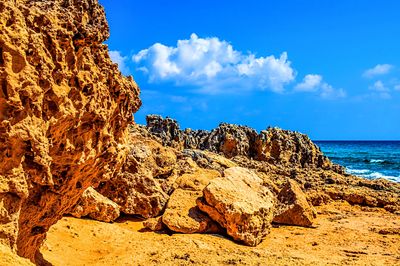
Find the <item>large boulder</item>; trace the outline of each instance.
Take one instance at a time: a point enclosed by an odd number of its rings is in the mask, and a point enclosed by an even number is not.
[[[274,223],[290,225],[303,226],[307,227],[312,226],[314,218],[316,217],[316,211],[308,202],[305,195],[298,184],[293,180],[289,179],[280,192],[277,197],[278,202],[273,220]]]
[[[89,217],[96,220],[106,222],[111,222],[117,219],[120,215],[119,206],[114,202],[100,194],[96,190],[89,186],[82,195],[78,203],[68,212],[73,216],[79,218],[88,216]]]
[[[115,64],[110,59],[107,46],[103,43],[109,36],[109,30],[104,11],[97,0],[56,0],[52,1],[4,0],[0,2],[0,183],[0,242],[18,250],[18,254],[34,261],[39,247],[43,241],[50,226],[57,222],[78,200],[83,191],[95,182],[108,178],[120,168],[125,156],[127,125],[132,122],[132,115],[140,106],[138,87],[132,78],[123,77]]]
[[[224,173],[225,177],[217,178],[211,180],[209,185],[203,190],[203,197],[197,200],[197,204],[202,211],[207,213],[212,219],[218,222],[221,226],[227,230],[227,234],[231,236],[236,240],[242,242],[247,245],[255,246],[262,241],[263,237],[269,233],[274,209],[274,198],[271,192],[267,188],[262,185],[262,181],[253,171],[239,167],[227,168]]]
[[[176,189],[171,196],[169,200],[165,211],[162,217],[163,223],[171,230],[175,232],[184,233],[214,233],[219,231],[218,225],[205,214],[200,211],[196,204],[197,199],[202,196],[202,191],[193,191],[180,189]]]

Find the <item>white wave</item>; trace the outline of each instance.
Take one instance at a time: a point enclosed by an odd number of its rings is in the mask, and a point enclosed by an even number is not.
[[[347,168],[347,172],[350,174],[366,174],[370,172],[370,170],[364,169],[355,169]]]
[[[371,159],[370,162],[373,163],[380,163],[384,162],[384,160],[378,159]]]
[[[376,179],[381,178],[400,183],[400,176],[393,176],[385,175],[381,173],[377,172],[373,172],[369,170],[365,169],[355,169],[347,168],[346,171],[350,174],[356,175],[364,178],[371,179]]]

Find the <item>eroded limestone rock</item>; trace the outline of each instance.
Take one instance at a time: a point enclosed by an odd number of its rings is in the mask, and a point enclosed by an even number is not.
[[[144,139],[138,136],[132,136],[129,147],[130,151],[126,161],[120,172],[108,181],[101,184],[97,189],[100,193],[115,202],[121,207],[121,211],[127,214],[141,215],[146,218],[153,217],[160,215],[169,199],[169,195],[172,191],[176,177],[176,170],[177,158],[174,150],[168,147],[164,147],[159,143],[150,139]]]
[[[109,58],[107,46],[103,43],[109,36],[108,26],[103,9],[96,0],[57,0],[51,1],[5,0],[0,2],[0,183],[0,242],[18,250],[18,254],[34,261],[36,253],[51,225],[57,222],[68,209],[76,203],[85,189],[94,183],[108,178],[119,168],[125,157],[125,145],[128,125],[132,120],[132,114],[140,107],[139,90],[133,79],[123,77],[115,64]]]

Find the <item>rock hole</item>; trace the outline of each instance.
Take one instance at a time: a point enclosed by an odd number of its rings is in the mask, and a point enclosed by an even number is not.
[[[7,100],[9,96],[8,97],[7,83],[6,79],[3,79],[1,85],[1,87],[3,95]]]
[[[0,66],[3,66],[4,64],[3,52],[3,48],[0,47]]]
[[[45,228],[41,226],[37,226],[33,227],[31,231],[31,235],[34,235],[32,236],[45,233]]]
[[[83,188],[82,187],[81,181],[80,183],[79,180],[76,184],[76,188],[79,189]]]

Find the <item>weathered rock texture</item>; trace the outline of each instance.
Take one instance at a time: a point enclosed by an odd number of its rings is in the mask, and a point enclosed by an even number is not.
[[[100,184],[97,190],[103,195],[115,202],[121,207],[121,211],[127,214],[131,214],[140,215],[146,218],[158,216],[164,208],[168,200],[172,186],[176,178],[177,158],[174,150],[168,147],[164,147],[156,141],[149,139],[144,139],[139,136],[132,136],[129,147],[130,150],[125,163],[120,172],[108,181]]]
[[[312,206],[308,202],[305,195],[299,186],[296,182],[289,179],[278,195],[278,203],[275,209],[275,215],[273,219],[273,222],[282,224],[291,225],[303,226],[308,227],[312,225],[313,221],[316,216],[316,212]]]
[[[166,146],[175,147],[184,156],[189,157],[202,168],[213,169],[222,173],[228,167],[239,166],[255,170],[258,176],[262,178],[265,186],[277,194],[286,183],[287,179],[293,179],[298,183],[302,191],[306,193],[307,200],[314,205],[320,205],[333,200],[344,200],[352,204],[374,207],[382,207],[394,213],[400,213],[400,184],[381,179],[375,180],[369,180],[346,174],[343,167],[332,163],[306,135],[277,128],[271,128],[257,133],[251,128],[223,123],[217,128],[211,131],[185,129],[181,131],[176,121],[170,118],[165,119],[156,115],[149,115],[147,119],[147,125],[137,129],[148,138],[152,138]]]
[[[89,217],[96,220],[106,222],[111,222],[117,219],[120,215],[119,206],[114,202],[100,194],[96,190],[91,187],[85,190],[78,202],[69,212],[72,216],[79,218],[88,216]]]
[[[203,198],[198,199],[197,203],[200,209],[208,214],[214,220],[227,230],[227,234],[231,236],[236,240],[242,242],[247,245],[255,246],[262,241],[263,237],[269,233],[271,221],[272,221],[274,209],[274,198],[272,194],[266,187],[262,185],[262,180],[250,170],[238,167],[233,167],[225,171],[225,177],[218,178],[211,180],[209,184],[203,191]]]
[[[55,0],[51,1],[13,0],[5,0],[0,2],[0,185],[0,241],[18,250],[18,254],[34,261],[36,252],[45,237],[46,232],[79,198],[83,191],[95,181],[106,179],[119,168],[124,156],[123,151],[127,125],[132,121],[132,115],[138,108],[140,104],[138,87],[132,78],[126,78],[121,75],[117,67],[109,58],[106,45],[102,44],[110,35],[103,8],[98,4],[97,0]]]
[[[311,140],[306,135],[277,128],[272,128],[262,131],[258,134],[254,129],[244,126],[222,123],[215,129],[211,131],[186,129],[181,131],[178,124],[175,120],[168,118],[164,119],[160,116],[150,114],[147,118],[147,128],[149,132],[160,139],[164,145],[181,148],[207,150],[216,153],[220,153],[229,158],[240,155],[260,161],[265,161],[276,164],[315,168],[334,169],[340,170],[340,167],[333,165],[329,160]]]

